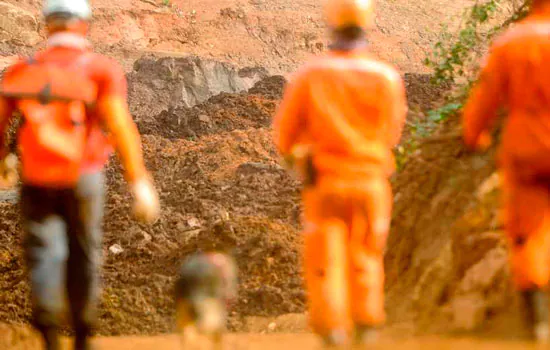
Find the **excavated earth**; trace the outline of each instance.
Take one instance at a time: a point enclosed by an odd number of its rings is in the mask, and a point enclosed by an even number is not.
[[[172,287],[179,262],[192,251],[218,249],[235,255],[241,272],[241,295],[230,316],[230,329],[238,331],[266,332],[272,319],[277,319],[278,331],[303,331],[303,316],[280,319],[281,315],[305,312],[300,266],[300,213],[298,183],[281,168],[272,141],[270,126],[285,84],[285,75],[308,57],[327,48],[317,1],[250,1],[246,3],[231,0],[191,2],[173,0],[166,6],[159,0],[94,1],[96,17],[91,37],[99,51],[118,57],[128,72],[131,111],[142,134],[146,161],[159,189],[163,208],[161,219],[151,228],[133,222],[129,209],[130,198],[115,158],[107,169],[108,191],[104,246],[104,290],[100,313],[99,333],[106,335],[167,333],[173,331]],[[447,121],[436,134],[422,142],[394,178],[395,205],[393,225],[386,258],[389,325],[402,334],[465,331],[513,337],[521,334],[515,299],[508,282],[507,257],[498,209],[498,178],[494,171],[494,149],[487,155],[468,154],[459,139],[459,115]],[[438,34],[428,30],[436,16],[445,21],[474,1],[440,0],[410,4],[381,1],[377,28],[372,37],[374,53],[396,64],[405,72],[410,111],[405,140],[430,109],[443,98],[447,89],[433,87],[419,62]],[[27,324],[30,318],[29,286],[26,278],[16,198],[10,193],[0,197],[0,323]],[[17,55],[31,53],[43,39],[38,19],[39,0],[0,0],[0,71]],[[0,325],[0,349],[9,348],[31,337],[29,329]]]
[[[100,334],[155,334],[173,331],[172,287],[178,266],[186,255],[192,252],[215,249],[229,252],[236,257],[241,273],[241,295],[233,310],[230,325],[233,330],[247,330],[246,317],[253,316],[273,317],[286,314],[303,312],[305,299],[300,272],[299,197],[298,183],[278,164],[278,156],[273,146],[270,125],[286,81],[281,75],[262,78],[246,92],[218,94],[192,107],[177,105],[182,99],[167,99],[166,109],[152,117],[146,117],[150,109],[134,110],[142,134],[147,166],[152,172],[160,193],[163,210],[161,219],[152,227],[140,226],[132,220],[128,204],[130,199],[115,158],[107,171],[109,187],[105,227],[104,253],[105,265],[103,271],[105,289],[100,312]],[[7,306],[0,309],[0,319],[12,322],[27,322],[30,316],[29,289],[25,274],[16,204],[1,203],[0,210],[3,219],[0,225],[0,291],[0,304]],[[145,58],[135,64],[136,69],[129,75],[131,88],[131,100],[154,93],[155,87],[147,85],[153,75],[167,85],[170,80],[164,57],[155,65]],[[424,75],[406,75],[410,101],[417,109],[429,108],[429,103],[420,96],[434,96],[443,92],[431,87]],[[143,64],[148,64],[147,74],[141,74]],[[115,246],[123,251],[113,253]],[[191,67],[181,72],[196,71]],[[171,66],[180,59],[171,59]]]

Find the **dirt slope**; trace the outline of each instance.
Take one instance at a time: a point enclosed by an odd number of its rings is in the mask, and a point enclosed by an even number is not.
[[[235,254],[241,270],[241,297],[235,307],[231,322],[232,330],[248,329],[244,318],[251,316],[275,317],[282,314],[303,312],[305,297],[301,282],[298,188],[296,182],[279,166],[269,127],[286,80],[278,75],[261,80],[246,93],[223,93],[191,108],[176,107],[137,121],[144,136],[144,150],[148,166],[152,171],[160,191],[163,212],[161,220],[151,228],[138,225],[130,218],[128,204],[130,200],[116,162],[108,170],[109,189],[105,228],[104,252],[105,264],[104,272],[105,290],[101,312],[100,334],[153,334],[172,331],[173,309],[171,291],[178,265],[186,254],[197,250],[220,249]],[[0,208],[3,219],[0,229],[1,287],[9,293],[0,293],[0,304],[10,306],[0,310],[0,320],[26,322],[30,317],[29,290],[23,274],[23,261],[16,206],[4,203]],[[440,92],[429,87],[424,76],[406,75],[411,103],[417,111],[430,106],[423,93],[435,96]],[[153,76],[162,77],[163,65],[159,64],[153,72]],[[123,251],[117,255],[109,249],[116,245]],[[135,113],[146,116],[147,112],[138,108]]]
[[[236,0],[169,0],[124,0],[113,2],[109,0],[92,0],[95,12],[92,38],[99,50],[113,54],[129,64],[147,52],[170,56],[191,54],[232,63],[240,67],[259,66],[267,68],[273,73],[286,73],[293,70],[308,57],[325,49],[327,44],[321,10],[321,3],[316,0],[252,0],[247,2]],[[377,28],[372,34],[372,49],[381,57],[396,64],[405,72],[419,72],[424,70],[422,63],[425,52],[432,46],[440,24],[452,18],[474,0],[424,0],[413,3],[382,0],[378,2]],[[40,0],[1,0],[0,13],[5,20],[0,23],[0,30],[6,39],[0,45],[2,56],[29,51],[41,38],[33,33],[40,28]]]
[[[298,184],[278,165],[278,157],[271,142],[270,121],[281,96],[284,79],[280,76],[264,78],[270,73],[288,73],[309,56],[327,48],[318,0],[189,1],[172,0],[169,7],[160,0],[96,0],[92,39],[99,51],[115,55],[129,72],[132,110],[143,136],[146,158],[160,190],[163,207],[162,219],[151,228],[139,226],[129,218],[129,197],[115,161],[108,170],[109,188],[104,255],[105,292],[101,312],[100,334],[152,334],[172,331],[171,288],[178,263],[188,252],[216,248],[235,253],[242,273],[242,295],[231,317],[232,330],[247,330],[246,316],[271,316],[304,311],[304,293],[301,287],[299,256],[300,250]],[[393,232],[387,256],[388,306],[391,324],[406,323],[406,329],[448,331],[458,325],[470,329],[503,310],[510,300],[506,286],[505,256],[497,230],[494,193],[476,195],[493,173],[491,158],[467,154],[456,137],[456,119],[444,127],[438,139],[426,142],[395,180],[396,203]],[[405,70],[412,122],[445,93],[430,86],[420,61],[436,36],[434,18],[444,22],[473,1],[425,0],[411,4],[380,0],[377,28],[372,35],[372,51]],[[0,321],[26,323],[30,318],[29,289],[25,277],[16,205],[0,202]],[[39,0],[0,0],[0,69],[10,62],[10,55],[32,52],[40,42]],[[223,72],[221,78],[234,77],[222,90],[198,91],[208,83],[212,72]],[[172,57],[159,61],[151,58],[151,53],[158,56],[199,56],[199,64],[183,65],[196,59]],[[113,254],[114,244],[123,250]],[[261,72],[246,67],[264,67]],[[183,90],[193,96],[185,100]],[[246,84],[235,83],[244,76]],[[201,84],[187,84],[197,78]]]
[[[495,169],[495,148],[487,154],[474,154],[466,151],[460,138],[459,116],[446,122],[438,134],[425,141],[395,179],[395,206],[392,230],[386,260],[388,308],[392,322],[408,322],[415,325],[415,332],[430,332],[477,331],[502,337],[516,337],[524,335],[524,330],[520,325],[521,317],[518,313],[517,302],[512,292],[509,280],[506,245],[500,213],[499,179]]]

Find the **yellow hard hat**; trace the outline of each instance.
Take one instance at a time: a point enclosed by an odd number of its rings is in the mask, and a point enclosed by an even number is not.
[[[332,29],[339,29],[349,27],[355,27],[366,28],[371,26],[374,21],[374,0],[325,0],[325,15],[327,23]]]

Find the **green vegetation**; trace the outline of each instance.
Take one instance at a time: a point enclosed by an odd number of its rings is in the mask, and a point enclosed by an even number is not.
[[[434,70],[432,81],[436,84],[440,85],[444,83],[455,83],[457,78],[466,76],[468,72],[467,67],[469,60],[472,56],[472,51],[476,49],[480,43],[486,41],[489,32],[483,30],[483,25],[489,21],[498,9],[498,4],[503,0],[491,0],[482,4],[476,4],[467,11],[463,23],[463,27],[459,30],[458,35],[454,35],[448,31],[448,27],[444,27],[439,40],[434,46],[434,50],[425,60],[425,64]]]
[[[493,37],[514,22],[525,17],[529,10],[531,2],[530,0],[487,0],[478,2],[464,12],[460,27],[455,33],[451,32],[448,26],[444,26],[438,41],[434,46],[433,50],[425,59],[425,65],[434,70],[431,80],[434,85],[445,87],[451,87],[451,92],[446,100],[446,104],[429,112],[417,121],[408,125],[409,138],[396,149],[396,157],[398,169],[401,169],[408,159],[418,148],[422,139],[429,137],[437,128],[439,124],[451,118],[459,115],[465,100],[477,74],[481,54]],[[502,18],[505,9],[510,16],[499,22],[495,20],[498,14]]]
[[[450,33],[448,27],[444,26],[439,40],[434,46],[433,52],[429,54],[424,63],[433,70],[432,80],[434,84],[452,84],[463,78],[470,83],[477,66],[476,62],[479,58],[479,49],[484,48],[493,37],[514,22],[524,17],[529,12],[530,0],[523,1],[519,7],[514,0],[489,0],[482,3],[477,3],[465,12],[461,26],[456,34]],[[505,5],[511,7],[509,17],[500,23],[491,25],[491,21],[500,13]]]

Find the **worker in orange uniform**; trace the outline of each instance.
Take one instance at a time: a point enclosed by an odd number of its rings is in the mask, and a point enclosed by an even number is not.
[[[464,111],[464,141],[471,149],[484,150],[491,144],[490,132],[495,123],[499,108],[506,108],[509,114],[503,134],[499,160],[503,181],[506,232],[509,239],[511,271],[515,285],[520,292],[526,309],[527,323],[534,338],[541,341],[548,341],[549,333],[548,298],[546,292],[550,276],[550,85],[548,81],[550,72],[550,0],[533,0],[530,14],[524,20],[510,28],[493,43],[477,84],[473,90]]]
[[[347,342],[355,329],[355,341],[360,344],[373,340],[378,328],[385,323],[383,254],[390,226],[392,195],[388,178],[396,168],[392,150],[399,142],[407,111],[404,85],[401,77],[393,67],[374,58],[367,49],[366,32],[374,23],[372,0],[329,0],[326,4],[326,17],[333,39],[330,52],[315,59],[300,70],[289,84],[274,125],[276,145],[288,165],[301,173],[305,184],[303,194],[305,225],[304,269],[309,301],[310,323],[314,331],[322,337],[327,345],[343,345]]]
[[[8,69],[0,83],[0,173],[2,186],[13,185],[16,160],[5,145],[5,135],[13,113],[18,111],[24,120],[18,131],[17,145],[21,162],[21,205],[23,228],[26,232],[25,247],[30,277],[33,305],[33,323],[43,336],[47,349],[60,349],[57,333],[60,315],[64,309],[64,288],[66,287],[72,319],[76,334],[74,348],[81,350],[91,348],[89,337],[95,324],[99,285],[98,270],[100,266],[104,188],[103,168],[109,157],[113,144],[121,159],[135,201],[134,210],[137,217],[146,223],[154,222],[159,214],[158,197],[143,161],[139,135],[129,113],[126,98],[126,80],[122,68],[114,61],[91,51],[90,43],[86,40],[91,12],[88,0],[46,0],[44,9],[48,39],[44,50],[17,63]]]

